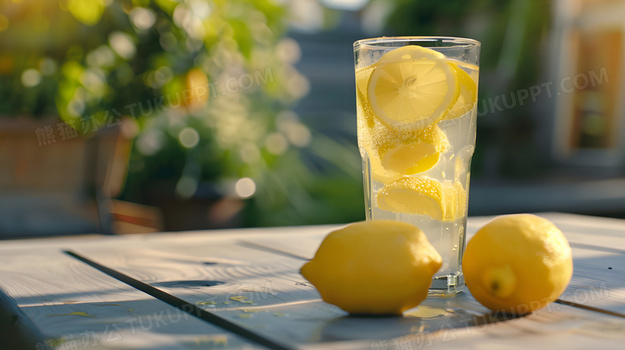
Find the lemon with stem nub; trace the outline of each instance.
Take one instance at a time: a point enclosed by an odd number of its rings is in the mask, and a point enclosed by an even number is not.
[[[383,220],[373,220],[353,224],[331,233],[324,239],[313,258],[301,268],[301,274],[316,287],[324,301],[335,305],[352,314],[391,314],[396,315],[416,306],[426,299],[433,276],[442,266],[442,258],[429,242],[423,232],[415,226],[403,222]]]
[[[572,254],[568,241],[563,234],[551,221],[531,214],[516,214],[497,217],[482,227],[467,244],[462,265],[466,284],[472,295],[482,304],[492,310],[516,314],[526,314],[539,309],[557,299],[566,288],[571,278],[573,269]]]

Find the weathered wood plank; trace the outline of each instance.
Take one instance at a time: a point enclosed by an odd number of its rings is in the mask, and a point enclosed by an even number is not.
[[[605,323],[617,327],[625,327],[625,320],[563,305],[555,304],[528,317],[500,322],[467,293],[457,298],[443,299],[430,298],[418,309],[408,313],[402,318],[354,318],[334,307],[320,301],[317,292],[297,273],[303,259],[260,249],[239,242],[258,242],[267,247],[287,250],[296,245],[317,244],[324,234],[310,232],[304,235],[258,234],[251,237],[247,235],[229,238],[179,235],[174,242],[167,238],[163,243],[156,239],[144,242],[140,248],[128,246],[122,251],[101,246],[97,249],[81,248],[80,253],[188,301],[199,305],[233,322],[271,338],[306,348],[321,345],[337,348],[379,348],[402,346],[404,341],[414,345],[424,341],[433,346],[451,346],[464,347],[468,341],[471,348],[484,341],[498,344],[499,334],[514,334],[517,342],[528,337],[537,342],[545,335],[539,332],[544,322],[566,325],[550,332],[567,340],[557,344],[572,346],[592,343],[596,334],[588,334],[580,331],[588,326]],[[619,338],[608,344],[614,345],[623,339]],[[514,322],[514,326],[508,326],[508,322]],[[504,344],[511,345],[510,338]]]
[[[583,248],[576,248],[573,244],[574,268],[573,278],[565,291],[560,297],[560,299],[575,303],[594,307],[620,313],[625,315],[625,254],[618,254]]]
[[[46,339],[39,330],[17,306],[13,299],[0,292],[0,338],[3,342],[3,347],[7,349],[35,349],[38,344],[45,344]]]
[[[570,243],[573,251],[574,261],[574,275],[567,289],[560,298],[567,301],[621,313],[625,315],[625,220],[554,213],[539,214],[552,221],[563,231]],[[311,259],[324,236],[337,227],[329,227],[327,232],[310,232],[295,239],[284,239],[283,237],[263,235],[252,239],[255,244],[270,249],[290,252]],[[469,218],[467,232],[468,241],[478,229],[492,219],[492,217]]]
[[[574,261],[574,275],[566,291],[560,296],[562,300],[625,314],[625,220],[558,213],[546,213],[540,215],[550,220],[561,229],[569,241],[573,251]]]
[[[625,339],[625,319],[556,304],[526,317],[500,322],[467,293],[452,299],[428,299],[417,309],[400,318],[351,318],[340,310],[321,301],[316,291],[297,273],[304,260],[312,256],[323,237],[337,226],[230,230],[90,239],[85,241],[76,239],[12,242],[0,248],[0,262],[4,261],[4,252],[20,249],[48,251],[52,247],[70,249],[217,314],[237,324],[279,341],[290,343],[302,348],[316,347],[385,349],[396,348],[501,348],[554,347],[587,348],[599,344],[604,348],[619,348]],[[618,274],[609,274],[618,266],[625,266],[618,251],[621,238],[621,221],[590,219],[557,214],[544,214],[561,227],[571,242],[574,250],[576,274],[570,288],[571,301],[616,310],[625,303]],[[491,218],[471,218],[468,225],[469,235]],[[11,261],[8,266],[23,265],[24,261]],[[0,289],[5,278],[0,268]],[[607,269],[606,263],[615,265],[612,270]],[[31,269],[45,263],[30,264]],[[578,291],[586,287],[586,294]],[[89,304],[93,300],[75,304]],[[112,296],[108,303],[118,298]]]
[[[0,249],[0,293],[5,294],[5,301],[17,305],[33,329],[25,330],[31,334],[41,334],[35,343],[28,345],[44,349],[44,345],[66,349],[99,348],[138,348],[185,349],[202,344],[206,346],[232,347],[251,346],[249,342],[213,326],[134,289],[54,249]],[[11,310],[5,307],[3,312],[7,313]]]

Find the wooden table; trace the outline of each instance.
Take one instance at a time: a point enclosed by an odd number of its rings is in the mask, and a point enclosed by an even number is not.
[[[491,313],[466,292],[455,298],[429,298],[416,309],[407,311],[403,317],[351,317],[339,309],[321,301],[317,292],[298,272],[302,264],[313,255],[323,237],[338,226],[317,226],[224,230],[219,231],[0,241],[0,348],[5,349],[173,349],[238,348],[427,349],[578,348],[625,349],[625,220],[554,214],[541,214],[563,229],[573,248],[575,270],[572,281],[558,301],[539,311],[523,317],[513,317]],[[473,216],[468,223],[469,236],[490,218]]]

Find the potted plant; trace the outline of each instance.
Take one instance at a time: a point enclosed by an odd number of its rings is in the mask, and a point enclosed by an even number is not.
[[[159,206],[167,213],[170,208],[181,208],[195,200],[212,203],[200,207],[201,224],[228,225],[243,211],[252,214],[236,224],[274,224],[276,215],[292,217],[312,201],[292,198],[306,198],[313,187],[323,188],[308,164],[313,160],[328,162],[314,145],[333,142],[313,133],[290,109],[307,91],[307,80],[294,68],[298,47],[295,42],[284,38],[286,9],[269,0],[249,1],[142,0],[130,1],[26,0],[0,4],[0,92],[4,97],[0,103],[0,113],[3,123],[35,119],[37,123],[26,126],[35,154],[52,149],[64,159],[89,157],[89,152],[71,157],[56,149],[80,139],[92,148],[109,156],[96,162],[100,166],[87,171],[101,174],[87,184],[87,193],[95,197],[101,223],[107,222],[112,212],[110,199],[118,195],[122,199]],[[54,160],[52,167],[71,177],[81,173]],[[108,134],[109,139],[125,142],[107,142],[114,151],[106,150],[100,139]],[[18,146],[3,144],[2,152],[9,154]],[[170,216],[184,219],[188,208]],[[123,156],[121,160],[109,157],[115,153]],[[130,139],[137,133],[130,153]],[[338,143],[333,152],[344,151]],[[111,169],[110,164],[123,165]],[[4,183],[5,189],[15,185]]]

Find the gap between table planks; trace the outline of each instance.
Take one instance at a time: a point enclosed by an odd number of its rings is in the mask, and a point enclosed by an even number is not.
[[[563,232],[569,241],[573,251],[574,261],[574,274],[572,280],[567,289],[559,298],[565,302],[593,307],[620,314],[625,316],[625,220],[558,213],[544,213],[539,215],[548,219],[556,224]],[[321,241],[332,229],[322,232],[310,232],[296,240],[285,240],[278,236],[262,237],[252,240],[246,240],[246,244],[250,246],[256,246],[260,249],[297,256],[305,260],[312,258]],[[477,217],[469,219],[467,227],[467,243],[479,228],[492,219],[492,217]]]
[[[557,304],[524,318],[492,323],[486,310],[475,302],[468,294],[452,299],[428,299],[415,314],[426,312],[427,317],[408,316],[403,318],[373,319],[347,317],[343,312],[320,301],[318,295],[297,272],[303,260],[256,250],[240,242],[250,242],[297,253],[293,246],[313,253],[321,239],[336,226],[250,230],[230,230],[225,234],[190,233],[171,235],[149,235],[137,237],[117,237],[86,242],[73,239],[55,241],[52,246],[74,249],[97,261],[187,300],[260,333],[304,347],[330,344],[334,347],[393,347],[420,344],[436,347],[473,346],[477,344],[502,344],[501,334],[522,338],[523,348],[534,342],[544,342],[545,335],[566,337],[565,343],[578,347],[589,345],[599,337],[607,338],[608,345],[624,341],[622,320]],[[210,286],[201,286],[204,281],[219,281],[220,276],[227,283]],[[42,245],[40,241],[18,243],[10,242],[9,246]],[[470,234],[474,231],[481,218],[469,222]],[[616,297],[612,289],[604,296],[599,289],[598,297]],[[52,250],[49,240],[42,252]],[[449,313],[448,309],[460,312],[460,317]],[[480,318],[488,322],[480,326]],[[573,225],[577,230],[585,225]],[[256,263],[259,256],[263,263]],[[593,251],[590,255],[600,257]],[[439,313],[448,313],[445,318]]]
[[[208,309],[234,322],[250,328],[268,337],[298,345],[333,344],[340,339],[342,346],[362,346],[362,337],[370,337],[378,345],[386,339],[432,332],[439,333],[452,329],[467,328],[489,313],[466,293],[459,298],[449,299],[428,299],[417,314],[425,309],[430,317],[407,317],[381,321],[348,317],[341,311],[321,302],[316,292],[297,272],[303,261],[289,248],[295,246],[313,253],[326,231],[317,231],[302,235],[264,234],[224,238],[205,236],[178,236],[174,243],[169,237],[159,240],[152,240],[138,249],[127,247],[127,251],[99,249],[95,251],[87,248],[78,251],[93,259],[186,300],[201,305],[209,305]],[[553,303],[547,310],[542,310],[529,317],[514,320],[515,327],[532,330],[530,333],[542,334],[543,324],[534,322],[543,318],[567,323],[566,329],[557,331],[575,345],[591,344],[602,328],[606,329],[603,335],[623,340],[624,320]],[[598,283],[596,290],[585,285],[584,295],[574,286],[570,297],[580,302],[599,302],[603,306],[615,304],[620,298],[618,281],[610,281],[605,287]],[[208,287],[186,284],[194,281],[225,282]],[[228,260],[229,264],[210,263],[211,257]],[[290,254],[274,254],[270,249],[280,249]],[[611,253],[601,252],[592,253],[602,258]],[[270,250],[254,249],[254,245],[263,245]],[[356,329],[368,326],[372,329],[365,332]],[[575,268],[584,272],[585,262]],[[593,329],[595,333],[588,334],[588,329]],[[441,313],[431,317],[431,313]],[[576,256],[580,254],[576,248]]]
[[[0,255],[0,290],[4,303],[18,306],[19,310],[3,307],[0,311],[8,318],[22,322],[22,327],[4,328],[4,332],[11,330],[14,334],[4,333],[1,349],[31,349],[57,348],[77,349],[118,348],[185,349],[196,346],[222,345],[236,347],[243,346],[254,348],[253,344],[233,334],[202,321],[122,283],[68,256],[57,249],[37,248],[33,249],[2,249]],[[7,343],[5,339],[15,339],[14,343]],[[15,338],[16,333],[24,336]]]

